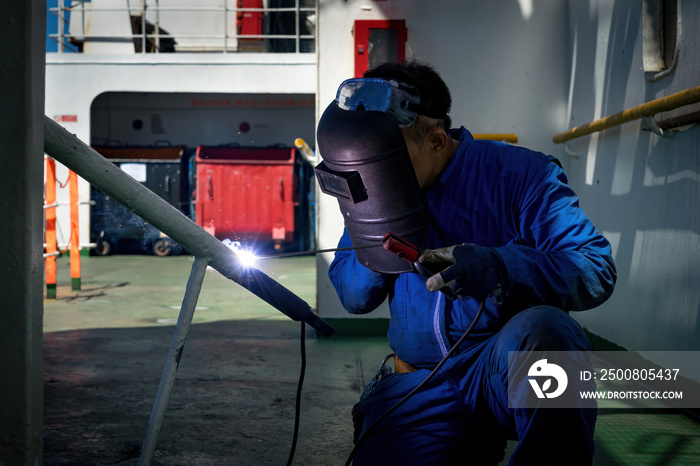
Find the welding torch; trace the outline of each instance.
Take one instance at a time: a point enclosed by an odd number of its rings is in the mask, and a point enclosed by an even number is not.
[[[256,256],[256,259],[284,258],[286,257],[303,256],[314,255],[324,253],[345,251],[374,248],[382,247],[382,244],[370,244],[372,245],[367,245],[352,247],[331,248],[314,250],[308,251],[302,251],[286,253],[281,253],[271,254]]]
[[[388,251],[409,262],[415,271],[425,278],[426,280],[439,272],[431,269],[421,263],[418,259],[423,251],[419,248],[400,237],[392,233],[388,233],[384,236],[381,244],[376,244],[348,247],[321,249],[317,250],[275,254],[256,256],[261,259],[272,258],[279,258],[297,256],[315,255],[321,253],[345,251],[382,247]],[[439,290],[449,299],[453,301],[459,298],[456,291],[448,285]]]
[[[416,271],[427,280],[440,271],[438,270],[432,270],[418,260],[423,251],[417,247],[400,237],[391,233],[387,233],[383,239],[383,248],[394,253],[399,257],[409,262]],[[458,299],[458,295],[456,291],[448,285],[438,290],[443,293],[446,297],[452,301]]]

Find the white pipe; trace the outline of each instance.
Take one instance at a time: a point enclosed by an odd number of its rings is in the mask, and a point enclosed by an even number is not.
[[[181,357],[189,331],[204,278],[206,273],[207,261],[196,257],[188,281],[179,316],[169,351],[152,411],[147,431],[140,456],[137,462],[137,466],[150,465],[153,456],[156,448],[157,442],[174,385]]]
[[[65,206],[71,204],[68,202],[58,202],[48,205],[44,205],[44,209],[52,208],[60,206]],[[90,200],[92,201],[81,201],[77,203],[80,205],[95,205],[95,200]]]

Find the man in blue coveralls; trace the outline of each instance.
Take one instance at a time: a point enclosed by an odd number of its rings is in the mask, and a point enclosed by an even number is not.
[[[425,386],[382,422],[362,442],[355,458],[355,464],[409,465],[418,464],[495,464],[502,459],[507,437],[520,440],[509,464],[592,464],[595,409],[564,409],[510,408],[508,401],[508,351],[589,351],[590,347],[582,329],[567,313],[590,309],[606,301],[613,291],[616,275],[610,245],[578,207],[578,200],[556,158],[504,143],[474,140],[467,128],[450,129],[451,94],[440,76],[429,65],[413,62],[406,64],[384,64],[367,71],[364,77],[398,81],[419,90],[421,108],[412,124],[402,131],[415,172],[428,207],[429,225],[421,263],[441,262],[450,265],[426,281],[417,273],[385,274],[373,272],[359,263],[353,250],[338,251],[328,273],[346,310],[357,315],[373,311],[388,297],[391,316],[388,338],[395,355],[395,373],[381,372],[364,392],[353,413],[357,436],[425,379],[468,328],[483,301],[484,312],[465,341]],[[455,282],[462,299],[450,301],[436,290]],[[338,247],[353,246],[346,229]]]

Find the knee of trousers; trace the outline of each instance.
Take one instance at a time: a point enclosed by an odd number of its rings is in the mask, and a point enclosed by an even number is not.
[[[501,341],[507,346],[509,351],[526,351],[530,350],[551,351],[585,351],[590,350],[590,344],[579,324],[564,311],[556,307],[543,305],[525,309],[511,319],[502,330]]]

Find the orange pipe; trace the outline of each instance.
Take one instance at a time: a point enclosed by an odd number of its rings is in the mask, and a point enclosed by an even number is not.
[[[78,200],[78,178],[76,173],[71,170],[69,174],[70,216],[71,229],[70,252],[70,260],[72,288],[73,291],[79,291],[81,288],[81,276],[79,238],[79,223]]]
[[[565,132],[557,134],[553,138],[553,143],[562,143],[572,139],[616,126],[631,121],[652,116],[656,114],[694,103],[700,102],[700,86],[689,89],[660,98],[603,118],[592,122],[582,126],[573,128]]]
[[[47,299],[56,299],[56,285],[57,267],[55,254],[57,250],[56,223],[56,167],[55,160],[50,157],[46,157],[46,164],[45,204],[52,206],[45,209],[46,223],[45,237],[46,249],[46,281]]]
[[[471,135],[475,138],[473,139],[484,140],[491,140],[510,143],[518,143],[518,138],[517,134],[505,133],[475,133]]]

